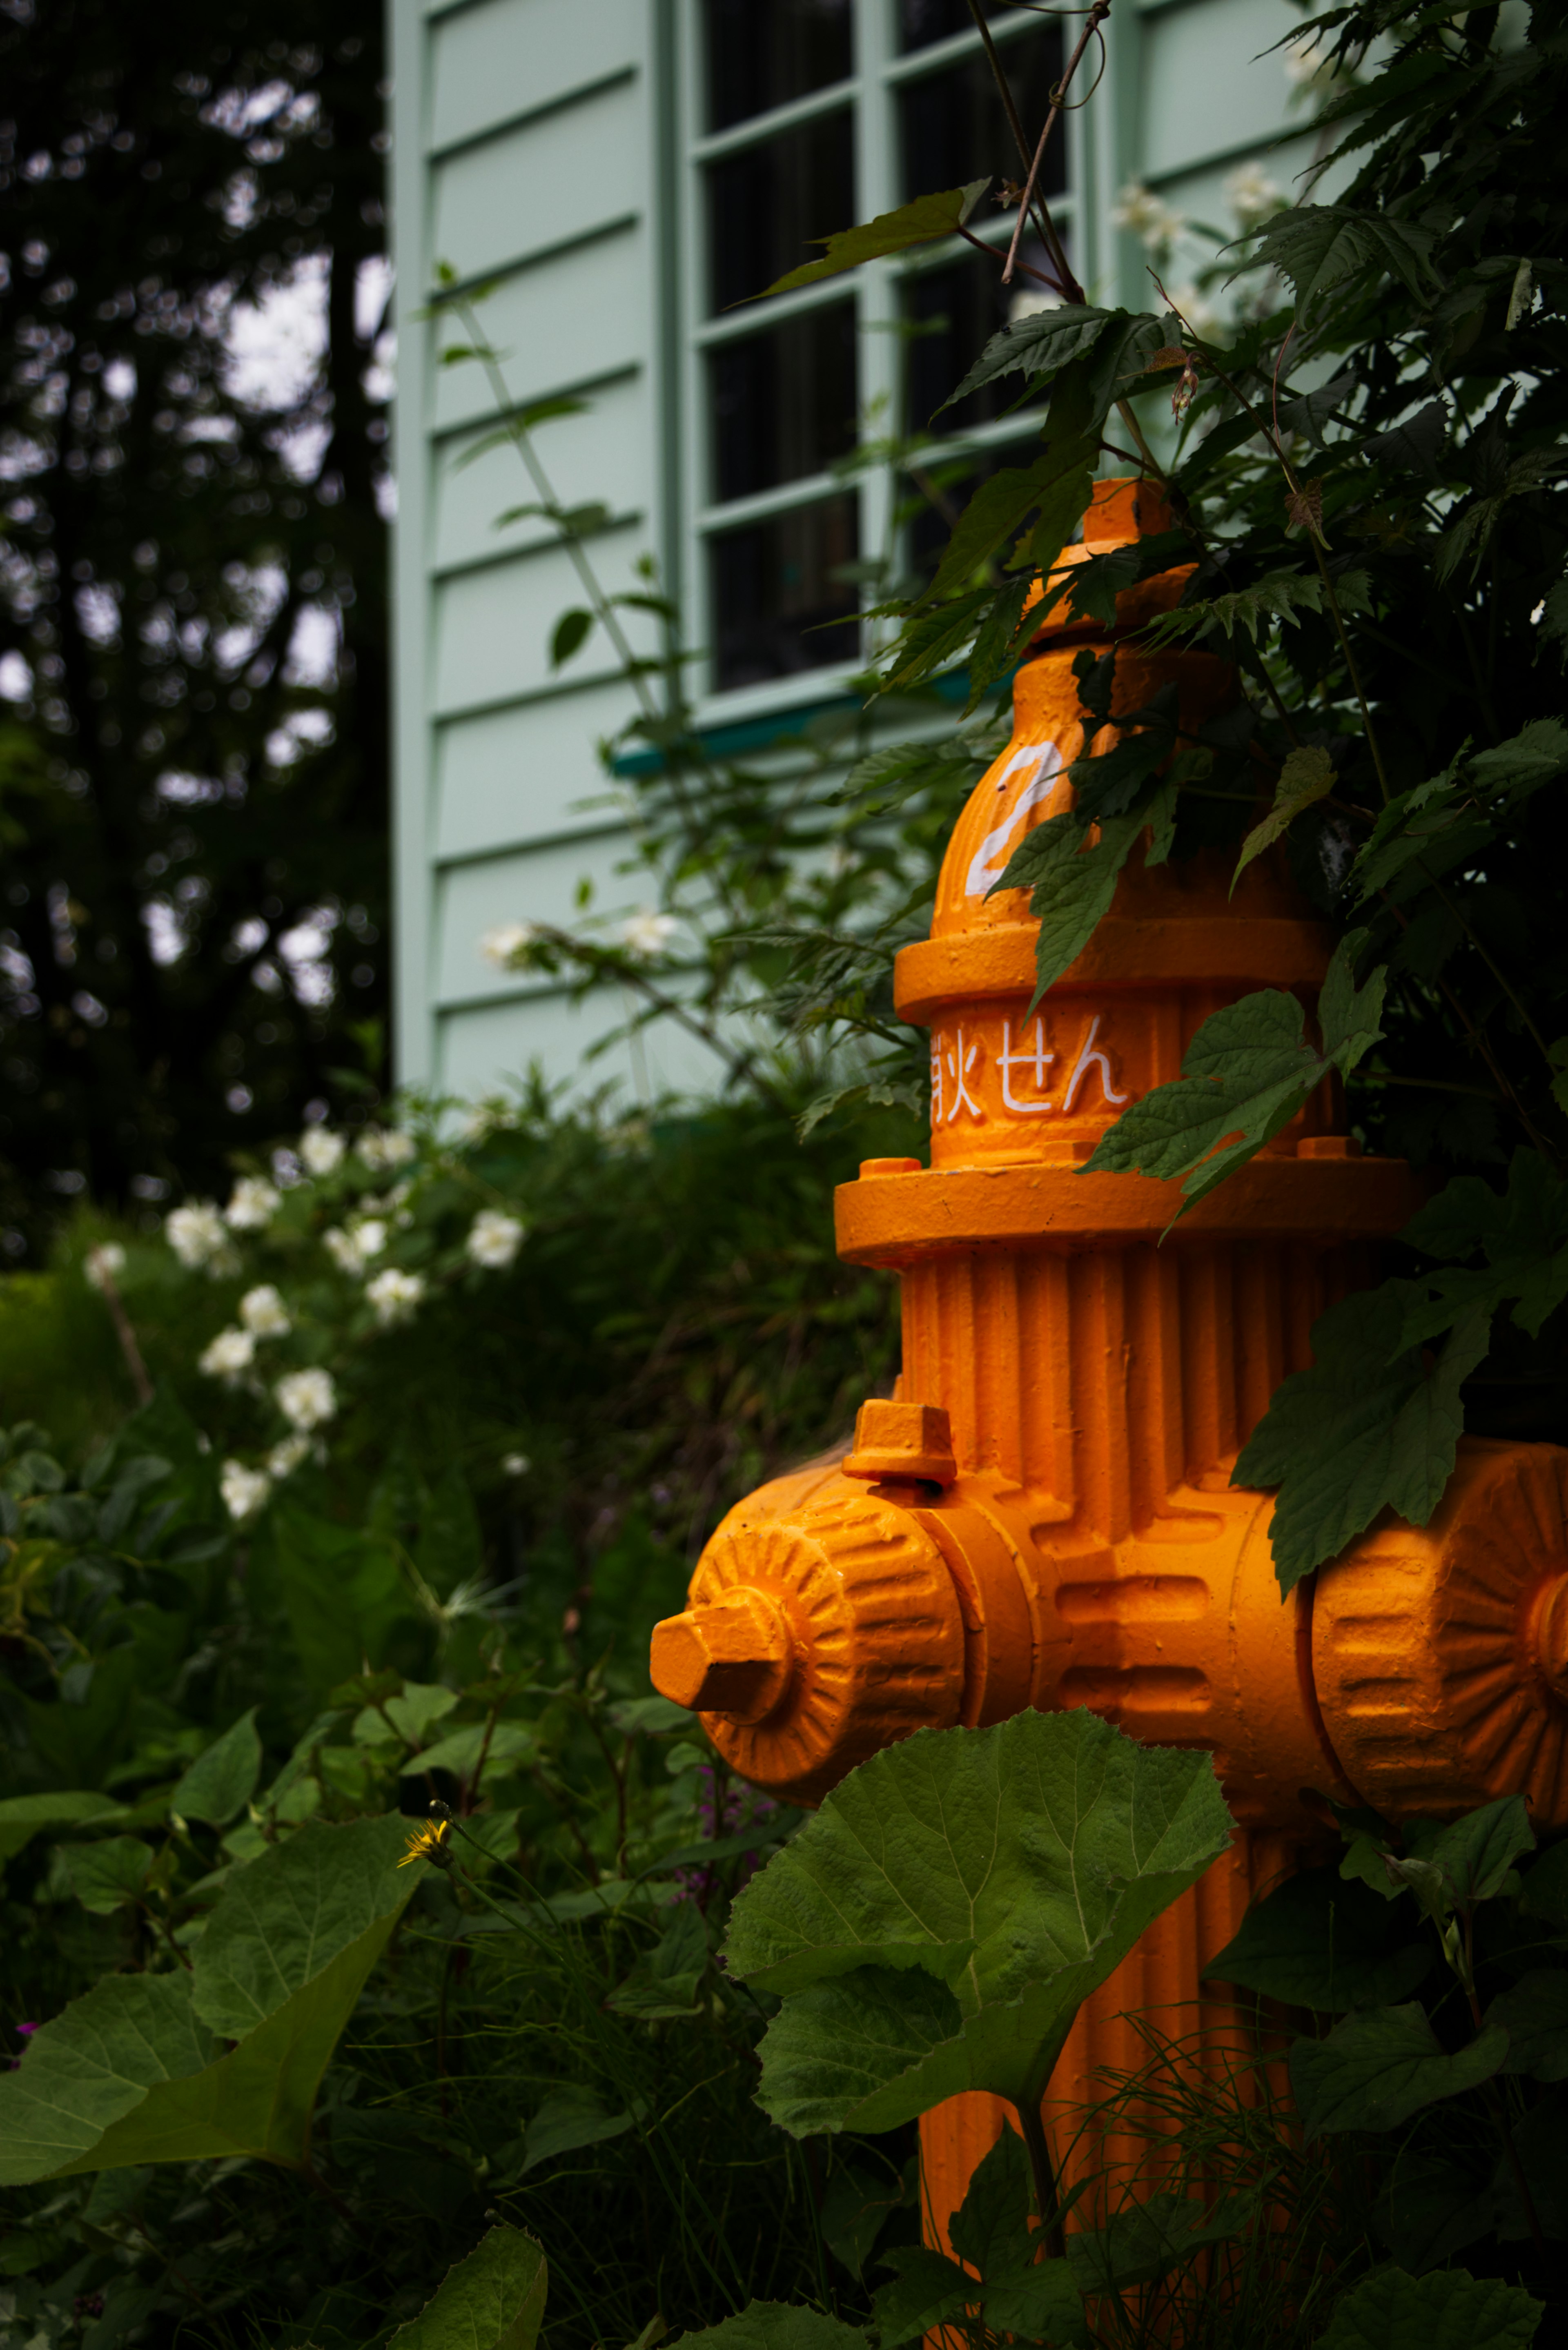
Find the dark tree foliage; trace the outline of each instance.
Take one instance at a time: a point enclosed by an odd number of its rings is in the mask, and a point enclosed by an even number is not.
[[[89,0],[0,0],[0,1208],[13,1257],[45,1233],[52,1208],[81,1191],[109,1201],[221,1189],[229,1154],[275,1138],[334,1086],[335,1068],[376,1076],[384,1036],[388,729],[383,418],[367,301],[384,240],[381,24],[377,0],[171,0],[150,12]],[[248,400],[230,377],[233,313],[318,273],[325,288],[326,352],[307,379]]]

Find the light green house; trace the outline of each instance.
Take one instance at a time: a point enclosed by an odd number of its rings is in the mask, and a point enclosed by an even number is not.
[[[886,541],[890,490],[877,473],[846,488],[828,469],[866,423],[899,403],[922,426],[1006,307],[997,268],[957,242],[757,306],[730,307],[807,255],[805,242],[933,189],[1019,170],[966,0],[392,0],[398,358],[396,527],[398,1041],[402,1080],[449,1093],[483,1093],[536,1061],[554,1078],[575,1078],[587,1044],[624,1016],[614,998],[574,1004],[545,982],[496,970],[479,941],[515,919],[568,922],[584,876],[602,908],[634,912],[639,900],[595,745],[626,715],[626,690],[597,638],[557,671],[549,660],[553,621],[581,597],[548,525],[494,522],[530,495],[510,449],[460,464],[495,411],[482,370],[438,363],[452,335],[421,316],[441,264],[490,288],[483,313],[516,404],[576,394],[586,411],[545,428],[539,443],[565,502],[600,501],[610,517],[591,543],[595,563],[615,588],[650,550],[705,654],[699,716],[722,743],[839,692],[859,634],[835,567]],[[1301,122],[1286,57],[1270,50],[1300,20],[1284,0],[1115,0],[1096,86],[1055,153],[1053,205],[1092,299],[1147,300],[1146,244],[1115,220],[1119,192],[1136,181],[1179,213],[1234,233],[1229,175]],[[991,0],[986,14],[1026,120],[1036,125],[1079,21]],[[593,1065],[639,1086],[702,1085],[701,1048],[654,1028],[633,1068],[622,1053]],[[957,411],[954,443],[984,465],[1018,450],[1022,420]],[[1298,130],[1265,164],[1286,190],[1310,156]],[[1201,243],[1184,236],[1169,257],[1170,283],[1190,276]],[[885,331],[899,317],[928,325],[916,340]],[[981,233],[1005,238],[1012,216],[989,211]]]

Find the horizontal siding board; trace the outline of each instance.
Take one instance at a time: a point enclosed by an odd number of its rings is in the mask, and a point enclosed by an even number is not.
[[[627,1009],[618,997],[597,993],[575,1003],[563,995],[538,995],[442,1014],[439,1022],[441,1088],[467,1098],[503,1090],[508,1078],[524,1082],[531,1064],[538,1063],[550,1081],[566,1081],[567,1097],[582,1098],[611,1087],[616,1107],[627,1114],[665,1092],[711,1092],[723,1073],[712,1052],[667,1018],[588,1058],[594,1042],[625,1024]]]
[[[526,109],[545,108],[560,101],[581,85],[599,80],[620,66],[638,64],[641,56],[641,11],[637,0],[593,0],[593,39],[585,41],[583,0],[488,0],[431,27],[430,57],[431,83],[430,140],[435,150],[471,139]]]
[[[437,734],[437,805],[434,855],[442,861],[489,854],[499,847],[546,841],[607,820],[604,807],[588,806],[612,788],[596,753],[598,740],[618,731],[631,706],[628,690],[618,683],[447,724]]]
[[[586,395],[584,413],[548,421],[534,435],[537,453],[562,503],[568,506],[597,501],[616,515],[639,509],[646,503],[656,460],[651,398],[646,379],[632,379]],[[556,535],[549,522],[536,516],[497,531],[498,515],[538,498],[514,446],[497,446],[466,465],[461,461],[483,436],[481,427],[447,441],[437,452],[432,494],[435,515],[432,562],[438,570],[493,558],[500,551],[521,552],[553,543]]]
[[[623,84],[432,165],[433,255],[466,279],[639,209],[644,195],[646,160],[641,84]]]
[[[646,363],[654,331],[649,286],[649,238],[639,224],[570,248],[501,281],[478,314],[489,341],[501,354],[510,396],[522,403]],[[494,401],[481,367],[471,362],[440,369],[435,395],[434,427],[443,436],[493,415]]]
[[[479,941],[489,930],[513,920],[534,920],[563,928],[576,927],[584,918],[576,901],[578,886],[585,879],[593,884],[593,910],[611,918],[631,914],[648,902],[647,879],[635,871],[619,871],[631,854],[625,836],[603,834],[445,869],[436,882],[437,933],[436,998],[443,1005],[528,986],[524,976],[510,983],[483,956]]]
[[[1282,55],[1262,55],[1301,20],[1282,0],[1202,0],[1202,4],[1147,16],[1141,32],[1142,131],[1141,176],[1163,177],[1251,140],[1262,143],[1300,122],[1289,109],[1293,89]]]
[[[554,547],[437,582],[432,598],[434,622],[431,707],[437,716],[507,700],[559,681],[549,662],[549,643],[561,613],[584,602],[582,588],[565,549]],[[633,588],[632,561],[646,546],[646,534],[639,530],[607,531],[593,541],[595,568],[610,592]],[[621,619],[636,651],[650,655],[658,650],[652,624],[644,614],[628,613]],[[607,650],[597,631],[575,659],[585,668],[604,663]]]

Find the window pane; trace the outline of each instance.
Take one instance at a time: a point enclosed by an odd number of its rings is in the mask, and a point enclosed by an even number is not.
[[[899,0],[900,46],[906,53],[973,27],[973,19],[966,0]],[[1002,0],[984,0],[984,15],[989,18],[1003,14]]]
[[[906,430],[943,433],[970,431],[1011,409],[1023,385],[1016,375],[987,384],[955,408],[943,406],[992,336],[1012,318],[1043,306],[1045,291],[1034,277],[1019,277],[1012,286],[1002,285],[1001,255],[993,264],[975,255],[911,275],[904,282],[901,294],[904,319],[920,329],[905,343]],[[1021,261],[1049,275],[1050,267],[1038,237],[1029,236],[1021,248]],[[1070,262],[1072,242],[1064,239]]]
[[[981,53],[906,86],[899,95],[903,192],[906,201],[924,192],[952,188],[988,175],[1017,182],[1023,176],[1020,156],[986,57]],[[1053,27],[1004,44],[1001,53],[1018,112],[1029,137],[1036,139],[1049,108],[1051,90],[1063,71],[1060,33]],[[1066,188],[1066,120],[1055,129],[1042,170],[1042,192],[1050,198]]]
[[[853,224],[856,219],[852,110],[846,109],[763,141],[708,168],[711,307],[717,311],[757,293],[811,255],[806,243]]]
[[[706,23],[708,127],[714,131],[849,77],[853,68],[850,0],[707,0]]]
[[[742,497],[820,471],[855,445],[857,411],[856,313],[853,299],[806,313],[763,333],[712,351],[709,360],[713,428],[712,494],[721,501]]]
[[[718,685],[721,690],[752,684],[858,657],[859,630],[855,584],[832,576],[858,556],[858,500],[854,494],[842,494],[715,537],[710,544],[711,607]]]

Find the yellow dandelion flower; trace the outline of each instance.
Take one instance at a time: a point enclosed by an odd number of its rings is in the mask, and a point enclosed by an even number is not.
[[[406,1866],[421,1860],[429,1860],[439,1866],[445,1866],[449,1858],[448,1845],[450,1824],[445,1820],[424,1824],[410,1833],[406,1852],[398,1865]]]

